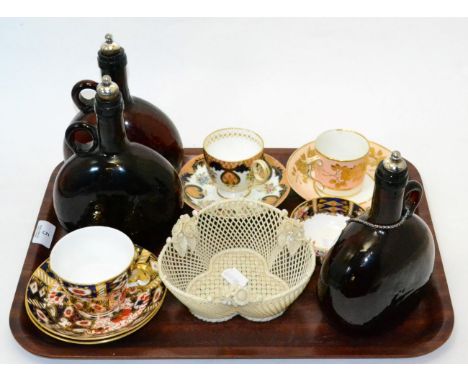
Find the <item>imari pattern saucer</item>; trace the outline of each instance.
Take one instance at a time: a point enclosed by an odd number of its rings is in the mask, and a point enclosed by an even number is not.
[[[340,215],[350,218],[355,218],[363,214],[365,211],[361,206],[351,201],[346,199],[327,197],[323,197],[306,201],[305,201],[298,205],[291,213],[290,217],[305,222],[317,214]],[[316,253],[321,262],[330,248],[321,247],[313,240],[313,236],[310,229],[305,224],[305,233],[306,237],[312,240]],[[315,237],[318,236],[316,232]]]
[[[46,334],[62,341],[80,344],[95,344],[113,341],[128,335],[139,329],[152,319],[160,308],[164,300],[166,289],[159,277],[157,270],[157,259],[154,254],[136,245],[137,257],[131,269],[130,280],[135,275],[140,280],[148,280],[145,286],[134,286],[127,288],[125,300],[120,310],[105,316],[96,318],[82,317],[71,303],[59,283],[55,275],[49,268],[49,260],[44,261],[35,271],[28,282],[25,299],[26,311],[33,323]]]
[[[316,155],[315,146],[315,141],[312,141],[293,152],[288,161],[286,168],[286,174],[291,188],[299,195],[306,200],[309,200],[322,197],[337,197],[337,195],[332,195],[322,192],[317,186],[315,181],[308,176],[308,167],[307,163],[309,159]],[[374,173],[379,162],[390,155],[390,151],[377,143],[369,142],[370,146],[370,150],[368,160],[367,172],[361,190],[354,195],[343,197],[357,204],[366,209],[370,207],[374,188]]]
[[[324,213],[334,215],[341,215],[355,218],[364,213],[364,209],[360,206],[348,200],[339,198],[319,198],[303,202],[294,209],[290,216],[292,218],[304,221],[319,213]]]
[[[218,193],[214,184],[209,175],[203,155],[198,155],[187,162],[182,168],[179,174],[183,184],[184,198],[185,203],[194,209],[199,210],[208,206],[215,202],[223,199]],[[269,164],[272,170],[272,174],[268,181],[253,187],[250,192],[245,198],[250,200],[261,201],[276,206],[282,203],[289,193],[290,189],[285,174],[285,167],[277,160],[270,155],[264,154],[265,161]]]

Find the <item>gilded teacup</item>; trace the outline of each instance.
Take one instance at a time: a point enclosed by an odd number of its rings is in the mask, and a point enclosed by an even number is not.
[[[51,270],[55,273],[62,287],[77,311],[85,317],[98,317],[107,315],[120,310],[121,306],[125,299],[130,269],[135,257],[135,248],[130,238],[121,231],[109,227],[99,226],[93,226],[76,230],[66,235],[56,243],[51,252],[50,259]]]
[[[250,192],[253,186],[266,182],[271,177],[271,168],[264,159],[264,146],[262,138],[256,133],[250,130],[238,128],[227,128],[215,131],[206,137],[203,144],[203,151],[208,171],[217,189],[218,194],[225,198],[238,198],[247,196]]]
[[[368,156],[370,148],[369,143],[365,137],[358,133],[353,131],[337,129],[326,131],[319,135],[315,142],[315,155],[307,160],[309,177],[315,180],[315,184],[319,192],[330,195],[339,196],[350,196],[356,194],[361,190],[366,172]]]

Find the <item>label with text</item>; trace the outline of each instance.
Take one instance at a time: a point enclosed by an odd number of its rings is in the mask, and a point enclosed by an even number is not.
[[[48,222],[49,221],[39,220],[33,237],[32,239],[32,243],[40,244],[46,247],[46,248],[50,248],[56,228],[56,226]]]

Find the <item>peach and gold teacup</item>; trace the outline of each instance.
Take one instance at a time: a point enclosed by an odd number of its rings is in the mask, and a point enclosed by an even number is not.
[[[336,196],[350,196],[356,194],[361,190],[367,167],[367,161],[370,148],[369,144],[366,138],[357,132],[337,129],[326,131],[319,135],[315,142],[315,149],[316,155],[308,159],[308,174],[315,182],[315,186],[320,193]]]

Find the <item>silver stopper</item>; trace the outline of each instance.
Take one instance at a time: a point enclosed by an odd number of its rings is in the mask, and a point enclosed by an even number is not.
[[[406,162],[399,151],[392,151],[391,155],[383,161],[383,165],[385,169],[391,172],[397,173],[403,171],[407,169],[407,164]]]
[[[119,88],[117,84],[113,82],[112,81],[111,77],[108,75],[103,75],[101,83],[98,84],[96,90],[97,95],[100,99],[107,100],[112,100],[116,98],[119,94]]]
[[[113,55],[119,52],[121,48],[118,44],[113,41],[113,39],[112,34],[108,33],[105,36],[105,43],[102,44],[100,49],[101,53],[105,54],[106,55]]]

